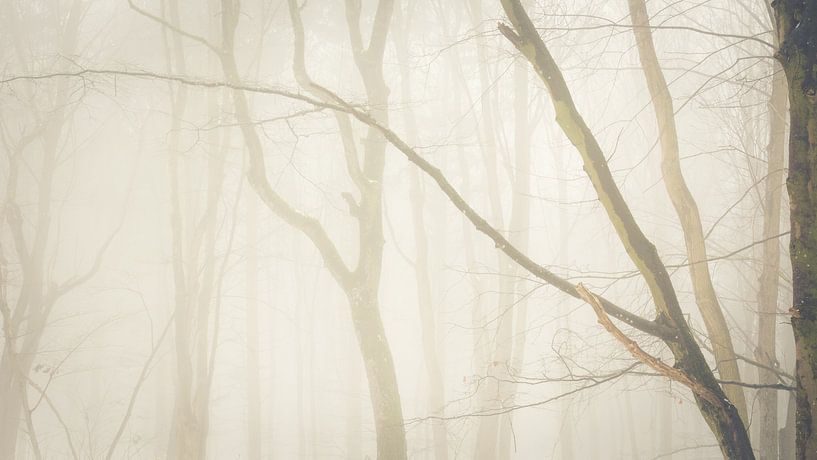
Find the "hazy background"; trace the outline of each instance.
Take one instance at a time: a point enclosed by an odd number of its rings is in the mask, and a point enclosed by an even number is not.
[[[40,329],[33,305],[14,322],[4,321],[4,363],[11,343],[19,351],[30,334],[39,334],[24,395],[28,406],[19,414],[15,458],[166,458],[172,444],[178,381],[175,261],[181,255],[199,320],[190,323],[195,369],[210,369],[206,444],[207,458],[376,458],[374,424],[364,366],[350,320],[349,303],[310,240],[267,208],[247,181],[247,150],[229,91],[119,75],[89,75],[6,81],[0,87],[3,219],[0,236],[4,298],[12,314],[33,291],[58,294]],[[672,458],[719,458],[721,453],[686,389],[639,367],[600,382],[637,362],[597,323],[591,308],[516,270],[500,275],[495,245],[472,227],[427,178],[420,176],[434,337],[424,337],[414,265],[419,259],[411,181],[416,168],[388,146],[383,177],[383,252],[378,305],[395,363],[410,458],[435,458],[424,341],[433,340],[444,387],[446,448],[450,458],[476,458],[478,431],[486,406],[512,409],[512,458],[654,458],[682,448]],[[527,250],[534,260],[648,318],[654,314],[649,294],[626,255],[583,172],[579,155],[559,130],[543,84],[495,28],[504,18],[497,1],[397,1],[394,5],[381,69],[389,92],[389,126],[441,170],[473,206],[503,231],[508,229],[516,177],[529,176]],[[684,174],[701,211],[710,257],[725,255],[762,239],[762,206],[772,65],[770,50],[757,42],[690,32],[683,27],[771,39],[764,1],[652,1],[647,4],[656,28],[653,36],[674,98]],[[625,1],[528,2],[528,8],[566,77],[580,110],[606,152],[615,177],[639,222],[668,265],[686,262],[683,236],[661,180],[656,124],[636,50]],[[226,79],[214,50],[157,22],[156,18],[221,47],[221,2],[134,0],[137,11],[125,1],[3,1],[0,7],[3,79],[94,69],[188,75],[197,81]],[[343,194],[359,195],[348,175],[336,115],[276,96],[248,92],[253,125],[262,142],[268,182],[291,206],[319,221],[350,268],[358,259],[358,225]],[[234,53],[242,81],[304,93],[293,76],[293,29],[287,1],[242,0]],[[366,93],[352,53],[344,1],[298,1],[305,32],[305,64],[312,79],[351,102],[367,105]],[[752,357],[756,346],[760,244],[709,264],[738,354]],[[479,394],[489,368],[502,365],[479,353],[498,347],[496,328],[503,321],[515,321],[511,337],[525,354],[510,372],[518,380],[513,401]],[[704,331],[685,267],[669,270],[692,327]],[[530,169],[519,170],[515,157],[518,104],[526,108]],[[793,368],[789,327],[780,321],[778,359],[783,370]],[[377,2],[362,1],[360,28],[367,43]],[[630,330],[648,351],[672,359],[657,340]],[[353,138],[363,152],[367,128],[352,120]],[[251,439],[249,409],[258,408],[260,439]],[[523,72],[528,95],[519,103],[513,87]],[[789,300],[789,274],[780,277],[781,306]],[[745,381],[757,382],[757,369],[740,362]],[[172,99],[187,92],[184,114],[173,111]],[[173,238],[174,200],[178,204],[179,242]],[[788,393],[780,392],[780,420],[785,422]],[[121,424],[124,428],[114,450],[109,449]],[[417,121],[416,133],[406,122],[409,112]],[[745,390],[751,411],[755,391]],[[31,444],[32,427],[40,453]]]

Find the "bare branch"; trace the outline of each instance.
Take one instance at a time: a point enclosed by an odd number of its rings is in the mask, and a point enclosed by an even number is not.
[[[681,383],[689,388],[696,394],[716,406],[722,406],[727,403],[720,398],[705,386],[694,380],[680,370],[664,363],[659,359],[646,352],[634,341],[627,336],[613,324],[597,297],[589,291],[580,283],[576,288],[582,298],[589,303],[596,313],[599,323],[637,359],[671,380]]]

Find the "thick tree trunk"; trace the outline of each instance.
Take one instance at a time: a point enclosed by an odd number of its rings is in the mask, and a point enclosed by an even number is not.
[[[224,173],[224,161],[227,150],[226,138],[219,139],[218,132],[212,131],[208,140],[214,150],[207,160],[205,207],[201,216],[197,216],[192,207],[182,202],[182,188],[186,183],[182,171],[190,171],[181,164],[180,139],[181,124],[187,107],[187,90],[183,86],[174,90],[171,105],[171,126],[169,144],[169,175],[171,194],[172,261],[174,281],[174,319],[176,371],[176,398],[174,408],[174,422],[168,456],[175,459],[197,459],[206,457],[209,422],[209,411],[213,366],[211,340],[217,333],[215,326],[211,331],[210,322],[219,281],[215,253],[219,203],[222,193]],[[181,37],[174,33],[169,35],[167,64],[181,74],[186,74],[186,59]],[[179,28],[180,22],[178,0],[171,0],[168,5],[168,22]],[[206,96],[209,115],[214,119],[218,108],[218,92],[212,91]]]
[[[485,379],[480,383],[479,401],[482,410],[499,410],[512,403],[511,399],[510,368],[513,354],[514,302],[514,262],[500,251],[497,255],[497,303],[492,317],[496,317],[496,329],[491,343],[495,344],[490,352],[490,362],[486,364]],[[494,122],[495,108],[490,94],[493,84],[489,75],[487,49],[483,34],[477,34],[476,41],[480,87],[480,105],[479,138],[485,174],[485,186],[490,204],[492,220],[497,227],[504,228],[505,218],[500,189],[497,140],[495,131],[498,125]],[[510,455],[511,415],[480,417],[477,435],[476,458],[506,460]],[[469,9],[472,28],[479,29],[482,18],[482,0],[470,0]]]
[[[16,152],[8,152],[10,164],[6,198],[1,215],[9,227],[21,272],[22,284],[12,310],[4,303],[2,317],[4,344],[0,365],[0,458],[16,459],[19,424],[25,410],[29,375],[50,315],[58,296],[53,288],[46,285],[48,262],[47,251],[53,222],[52,207],[54,177],[58,167],[59,143],[65,126],[70,94],[67,82],[59,81],[56,86],[47,116],[39,119],[39,126],[35,126],[32,132],[41,132],[36,138],[41,141],[42,155],[37,183],[36,214],[33,218],[33,235],[30,242],[30,247],[26,245],[25,224],[20,208],[16,202],[19,168],[30,162],[22,159],[25,151],[36,137],[21,141]],[[60,33],[61,40],[60,53],[65,56],[74,54],[80,23],[85,8],[80,1],[74,1],[66,14],[54,14],[54,30]],[[17,10],[10,2],[5,10],[8,29],[19,30]],[[34,452],[39,450],[31,432]],[[18,54],[17,58],[23,61],[25,57]],[[24,47],[15,47],[19,52]],[[22,343],[16,342],[22,337]]]
[[[246,254],[246,322],[247,396],[247,425],[248,429],[247,448],[247,460],[259,460],[261,456],[261,403],[260,392],[258,302],[258,234],[257,230],[258,220],[257,197],[249,194],[246,198],[246,237],[247,241]]]
[[[566,169],[569,160],[567,151],[556,151],[553,155],[558,183],[559,223],[559,249],[558,264],[563,267],[570,266],[570,249],[569,214],[567,208],[564,204],[568,202],[568,193],[567,186],[568,176]],[[561,428],[559,432],[558,444],[560,448],[562,460],[571,460],[575,459],[574,434],[576,416],[572,407],[575,399],[565,396],[560,403],[560,418]],[[562,302],[558,313],[562,319],[562,327],[567,331],[571,331],[570,308],[567,302]],[[571,356],[573,343],[571,335],[567,333],[562,352],[567,356]],[[572,390],[570,382],[562,382],[561,387],[561,392],[566,393]]]
[[[513,188],[509,229],[509,239],[520,251],[527,252],[529,244],[531,155],[530,142],[531,132],[528,112],[529,94],[528,67],[521,60],[514,64],[514,163],[507,166],[513,170]],[[511,265],[510,274],[513,308],[509,309],[513,314],[504,321],[513,321],[512,355],[508,364],[511,373],[520,373],[524,365],[527,323],[527,296],[524,291],[525,283],[517,277],[518,267],[509,259]],[[512,429],[513,411],[502,416],[499,434],[499,452],[503,458],[509,458],[514,446]],[[503,402],[509,407],[513,407],[515,403],[516,386],[513,374],[504,390],[506,398]]]
[[[787,182],[791,211],[790,253],[793,279],[793,305],[790,311],[796,354],[796,455],[798,459],[817,458],[817,39],[817,2],[811,1],[779,0],[774,2],[780,47],[777,56],[787,77],[790,110],[789,173]]]
[[[423,353],[428,383],[428,400],[429,414],[435,418],[431,420],[434,456],[436,460],[448,459],[447,432],[445,421],[437,419],[444,416],[445,400],[445,391],[443,374],[438,352],[437,341],[436,317],[431,282],[429,255],[429,246],[425,216],[425,196],[419,172],[416,168],[411,168],[409,175],[409,190],[415,248],[414,268],[418,302],[418,309],[421,322]],[[410,106],[412,100],[409,55],[411,12],[407,11],[396,33],[396,45],[401,77],[401,96],[403,104],[407,107],[404,111],[406,129],[408,140],[414,143],[419,142],[419,131],[414,113]]]

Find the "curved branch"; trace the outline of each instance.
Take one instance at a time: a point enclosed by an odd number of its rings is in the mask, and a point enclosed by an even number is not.
[[[470,206],[444,175],[441,170],[427,161],[389,128],[380,124],[370,115],[332,93],[333,102],[326,102],[301,94],[272,87],[242,83],[237,80],[225,81],[198,80],[187,76],[170,75],[151,72],[96,69],[83,69],[78,71],[28,76],[18,76],[0,80],[0,84],[23,80],[38,80],[59,77],[83,77],[87,75],[114,75],[161,80],[193,86],[212,88],[229,88],[234,90],[279,96],[303,102],[314,106],[348,113],[363,123],[375,128],[412,163],[432,179],[451,202],[474,226],[476,230],[490,238],[497,248],[534,276],[574,298],[581,299],[574,284],[535,262],[513,245],[495,228]],[[332,244],[316,220],[293,209],[272,190],[264,174],[263,155],[251,155],[251,161],[259,161],[261,165],[251,166],[251,177],[266,197],[264,201],[289,223],[307,233],[315,244]],[[636,329],[667,341],[676,341],[678,333],[675,329],[632,313],[602,297],[597,296],[608,314]],[[328,255],[342,264],[339,254],[327,247]],[[256,138],[252,150],[261,149],[260,140]],[[242,127],[249,126],[249,121],[240,122]],[[344,273],[344,264],[338,271]]]

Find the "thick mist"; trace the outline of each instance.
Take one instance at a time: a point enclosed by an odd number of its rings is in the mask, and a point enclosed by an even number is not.
[[[3,0],[0,8],[0,300],[2,331],[0,374],[0,459],[326,459],[619,459],[786,458],[810,458],[807,434],[795,434],[795,396],[817,384],[796,370],[791,318],[808,318],[801,286],[817,283],[789,260],[789,210],[815,210],[785,188],[789,155],[789,105],[793,140],[811,138],[817,118],[813,102],[788,102],[787,85],[797,75],[786,62],[787,7],[760,0],[669,1],[397,0]],[[813,228],[803,219],[791,236],[797,246]]]

